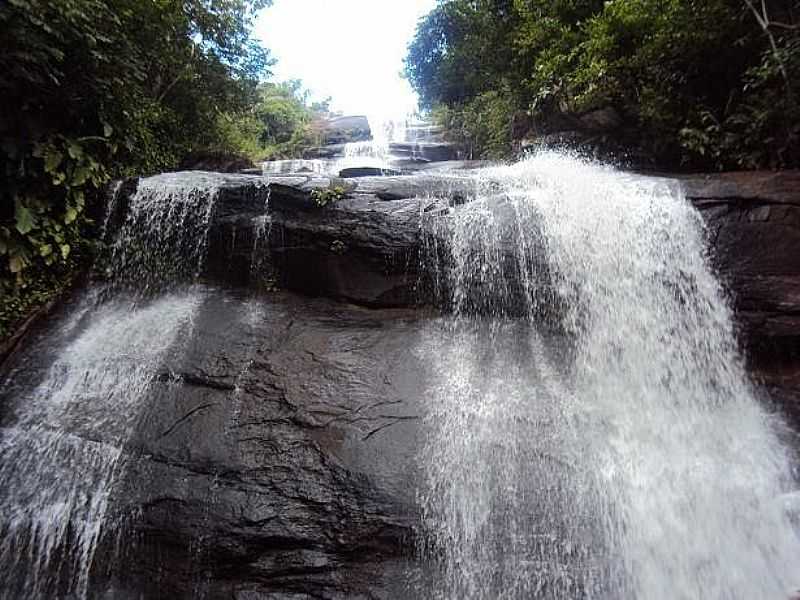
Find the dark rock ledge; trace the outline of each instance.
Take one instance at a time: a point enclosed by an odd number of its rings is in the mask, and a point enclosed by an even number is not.
[[[429,225],[444,218],[436,199],[448,199],[452,205],[468,201],[478,192],[475,180],[460,174],[443,175],[423,172],[412,176],[372,177],[345,180],[307,175],[283,175],[267,178],[239,175],[212,175],[223,183],[212,231],[207,276],[240,285],[253,285],[255,277],[266,276],[273,285],[317,296],[326,296],[373,307],[403,307],[430,300],[421,259],[433,230]],[[800,421],[800,171],[749,172],[677,177],[689,199],[704,216],[713,264],[732,297],[742,340],[753,371],[792,407],[797,406]],[[324,190],[336,187],[344,188],[347,196],[318,209],[311,196],[313,190]],[[255,245],[258,218],[263,220],[267,193],[270,197],[265,239]],[[268,260],[253,254],[254,245],[269,250]]]

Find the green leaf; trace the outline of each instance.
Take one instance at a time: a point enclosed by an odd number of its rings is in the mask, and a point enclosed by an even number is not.
[[[60,247],[61,254],[63,259],[66,260],[70,254],[71,248],[69,244],[61,244]]]
[[[35,217],[27,207],[22,204],[19,200],[17,200],[15,210],[16,228],[19,233],[23,235],[26,235],[36,227],[36,222]]]
[[[65,213],[64,221],[66,224],[70,224],[76,220],[78,213],[76,209],[70,206],[67,209]]]
[[[51,149],[46,151],[44,155],[45,165],[45,171],[48,173],[53,173],[58,167],[61,163],[63,158],[63,154],[55,149]]]
[[[24,260],[20,255],[10,257],[9,266],[11,273],[18,274],[24,269],[26,265]]]
[[[39,247],[39,252],[40,256],[45,257],[49,256],[53,251],[52,245],[50,244],[45,244]]]
[[[68,141],[68,146],[67,150],[70,157],[76,160],[83,157],[83,151],[82,147],[78,144],[72,141]]]
[[[107,123],[103,123],[104,130],[103,128],[104,133],[104,137],[108,137],[107,138],[111,136],[113,132],[113,127]]]
[[[84,184],[90,176],[90,171],[89,167],[83,166],[76,168],[73,174],[72,179],[72,185],[76,186],[80,186]]]

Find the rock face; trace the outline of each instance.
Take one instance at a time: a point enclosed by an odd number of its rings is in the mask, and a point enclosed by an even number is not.
[[[372,135],[368,119],[364,116],[359,115],[357,116],[344,116],[332,118],[323,123],[322,132],[323,145],[341,144],[352,142],[366,141],[371,139]]]
[[[793,419],[800,423],[800,171],[774,173],[734,173],[701,177],[684,177],[682,183],[687,196],[701,212],[708,226],[709,244],[713,261],[726,288],[731,291],[737,318],[747,350],[749,361],[756,376],[764,381],[780,404],[791,413]]]
[[[479,191],[475,180],[464,174],[422,173],[411,176],[368,176],[344,180],[312,174],[274,175],[267,179],[241,175],[214,176],[221,184],[209,254],[209,275],[244,285],[249,284],[254,241],[269,197],[265,247],[270,249],[277,282],[288,289],[375,306],[411,306],[421,299],[414,293],[420,277],[419,258],[427,221],[436,219],[436,199],[447,199],[452,204],[467,202]],[[709,250],[723,282],[732,293],[739,324],[755,360],[757,356],[773,359],[793,357],[800,347],[800,172],[738,173],[707,176],[681,176],[679,180],[688,199],[699,209],[708,225]],[[346,195],[320,208],[312,198],[314,191],[339,187]],[[131,182],[123,186],[124,195],[133,193]]]
[[[361,177],[349,198],[320,211],[298,213],[291,204],[280,200],[283,194],[273,186],[277,209],[273,213],[269,244],[278,257],[278,282],[292,290],[341,298],[371,306],[407,306],[426,299],[424,274],[418,270],[426,224],[436,219],[434,198],[448,198],[455,204],[469,200],[476,192],[475,183],[466,176],[417,175],[413,177]],[[699,209],[707,224],[710,254],[724,286],[730,291],[749,362],[756,376],[761,378],[800,423],[800,172],[776,173],[735,173],[707,176],[684,176],[679,178],[688,199]],[[246,264],[249,239],[241,235],[238,254]]]
[[[189,340],[176,344],[141,403],[144,409],[125,451],[125,477],[114,486],[113,515],[109,515],[92,574],[92,597],[135,598],[302,598],[407,597],[404,583],[419,517],[414,499],[417,439],[422,366],[411,350],[426,317],[424,312],[404,310],[374,310],[281,294],[256,297],[206,288],[197,292],[202,297]],[[54,317],[10,366],[18,386],[46,377],[46,366],[34,359],[47,353],[47,332],[61,322],[63,315]]]
[[[206,174],[218,195],[211,215],[207,258],[190,336],[175,344],[147,390],[135,429],[124,450],[124,475],[114,488],[112,507],[92,572],[93,597],[218,599],[387,598],[428,597],[426,580],[437,576],[413,557],[421,518],[416,497],[423,409],[429,374],[414,349],[434,318],[427,260],[447,226],[448,208],[471,200],[479,192],[475,178],[424,171],[412,176],[337,179],[311,173],[269,176]],[[732,297],[753,372],[764,381],[774,398],[800,423],[800,172],[687,177],[680,180],[687,195],[705,218],[713,261]],[[51,317],[3,369],[32,390],[50,366],[39,357],[52,353],[47,332],[67,327],[70,305]],[[135,179],[123,183],[108,224],[112,235],[138,186]]]
[[[145,568],[144,580],[115,583],[121,589],[153,589],[161,597],[188,597],[199,577],[211,598],[267,597],[267,592],[293,597],[348,598],[371,592],[402,598],[401,573],[417,519],[413,495],[415,432],[419,412],[412,402],[420,397],[418,367],[409,351],[418,316],[402,311],[375,312],[351,307],[277,297],[249,303],[221,293],[205,300],[195,338],[185,357],[165,370],[164,382],[154,390],[153,407],[132,443],[140,457],[129,474],[130,486],[121,501],[140,515],[131,525],[143,540],[128,560]],[[231,319],[232,306],[240,318]]]
[[[419,268],[424,229],[429,212],[437,207],[436,199],[449,198],[456,202],[464,202],[475,193],[475,184],[468,179],[453,175],[421,175],[413,177],[364,177],[351,180],[301,175],[265,179],[242,176],[218,177],[220,188],[211,232],[206,275],[210,278],[240,285],[257,285],[258,276],[266,276],[281,287],[310,295],[332,297],[374,307],[416,306],[424,297],[422,289],[427,285]],[[321,208],[312,197],[343,189],[345,197],[333,199]]]
[[[389,145],[389,151],[399,158],[411,159],[421,162],[438,162],[456,160],[459,158],[456,148],[451,144],[444,142],[394,142]]]

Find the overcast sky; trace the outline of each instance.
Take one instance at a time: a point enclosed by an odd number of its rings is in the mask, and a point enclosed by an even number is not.
[[[408,84],[399,75],[408,44],[412,37],[418,20],[435,6],[437,0],[274,0],[273,6],[262,11],[254,32],[279,61],[274,68],[274,80],[301,79],[315,99],[333,98],[333,108],[349,114],[365,114],[385,116],[401,116],[416,108],[416,98]]]

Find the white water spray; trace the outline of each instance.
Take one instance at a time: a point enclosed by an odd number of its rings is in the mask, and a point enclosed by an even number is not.
[[[705,257],[701,219],[675,186],[639,178],[553,154],[544,154],[518,164],[476,173],[481,192],[476,200],[454,210],[450,261],[443,276],[456,313],[430,329],[419,350],[435,374],[429,391],[428,440],[421,454],[426,475],[421,494],[432,550],[443,557],[444,575],[436,593],[441,598],[631,598],[643,600],[785,600],[800,583],[800,543],[779,498],[794,486],[786,449],[779,443],[770,418],[759,405],[736,348],[730,309]]]
[[[168,174],[140,180],[114,241],[108,266],[110,301],[98,305],[98,294],[90,292],[66,319],[62,329],[46,339],[62,344],[51,367],[32,388],[24,373],[17,373],[0,391],[8,405],[0,431],[0,599],[89,598],[90,574],[97,546],[108,524],[109,499],[124,464],[124,448],[146,406],[146,396],[168,354],[175,354],[183,336],[191,333],[193,316],[202,302],[202,292],[196,287],[150,299],[154,292],[195,280],[204,263],[210,220],[218,193],[218,181],[207,175]]]

